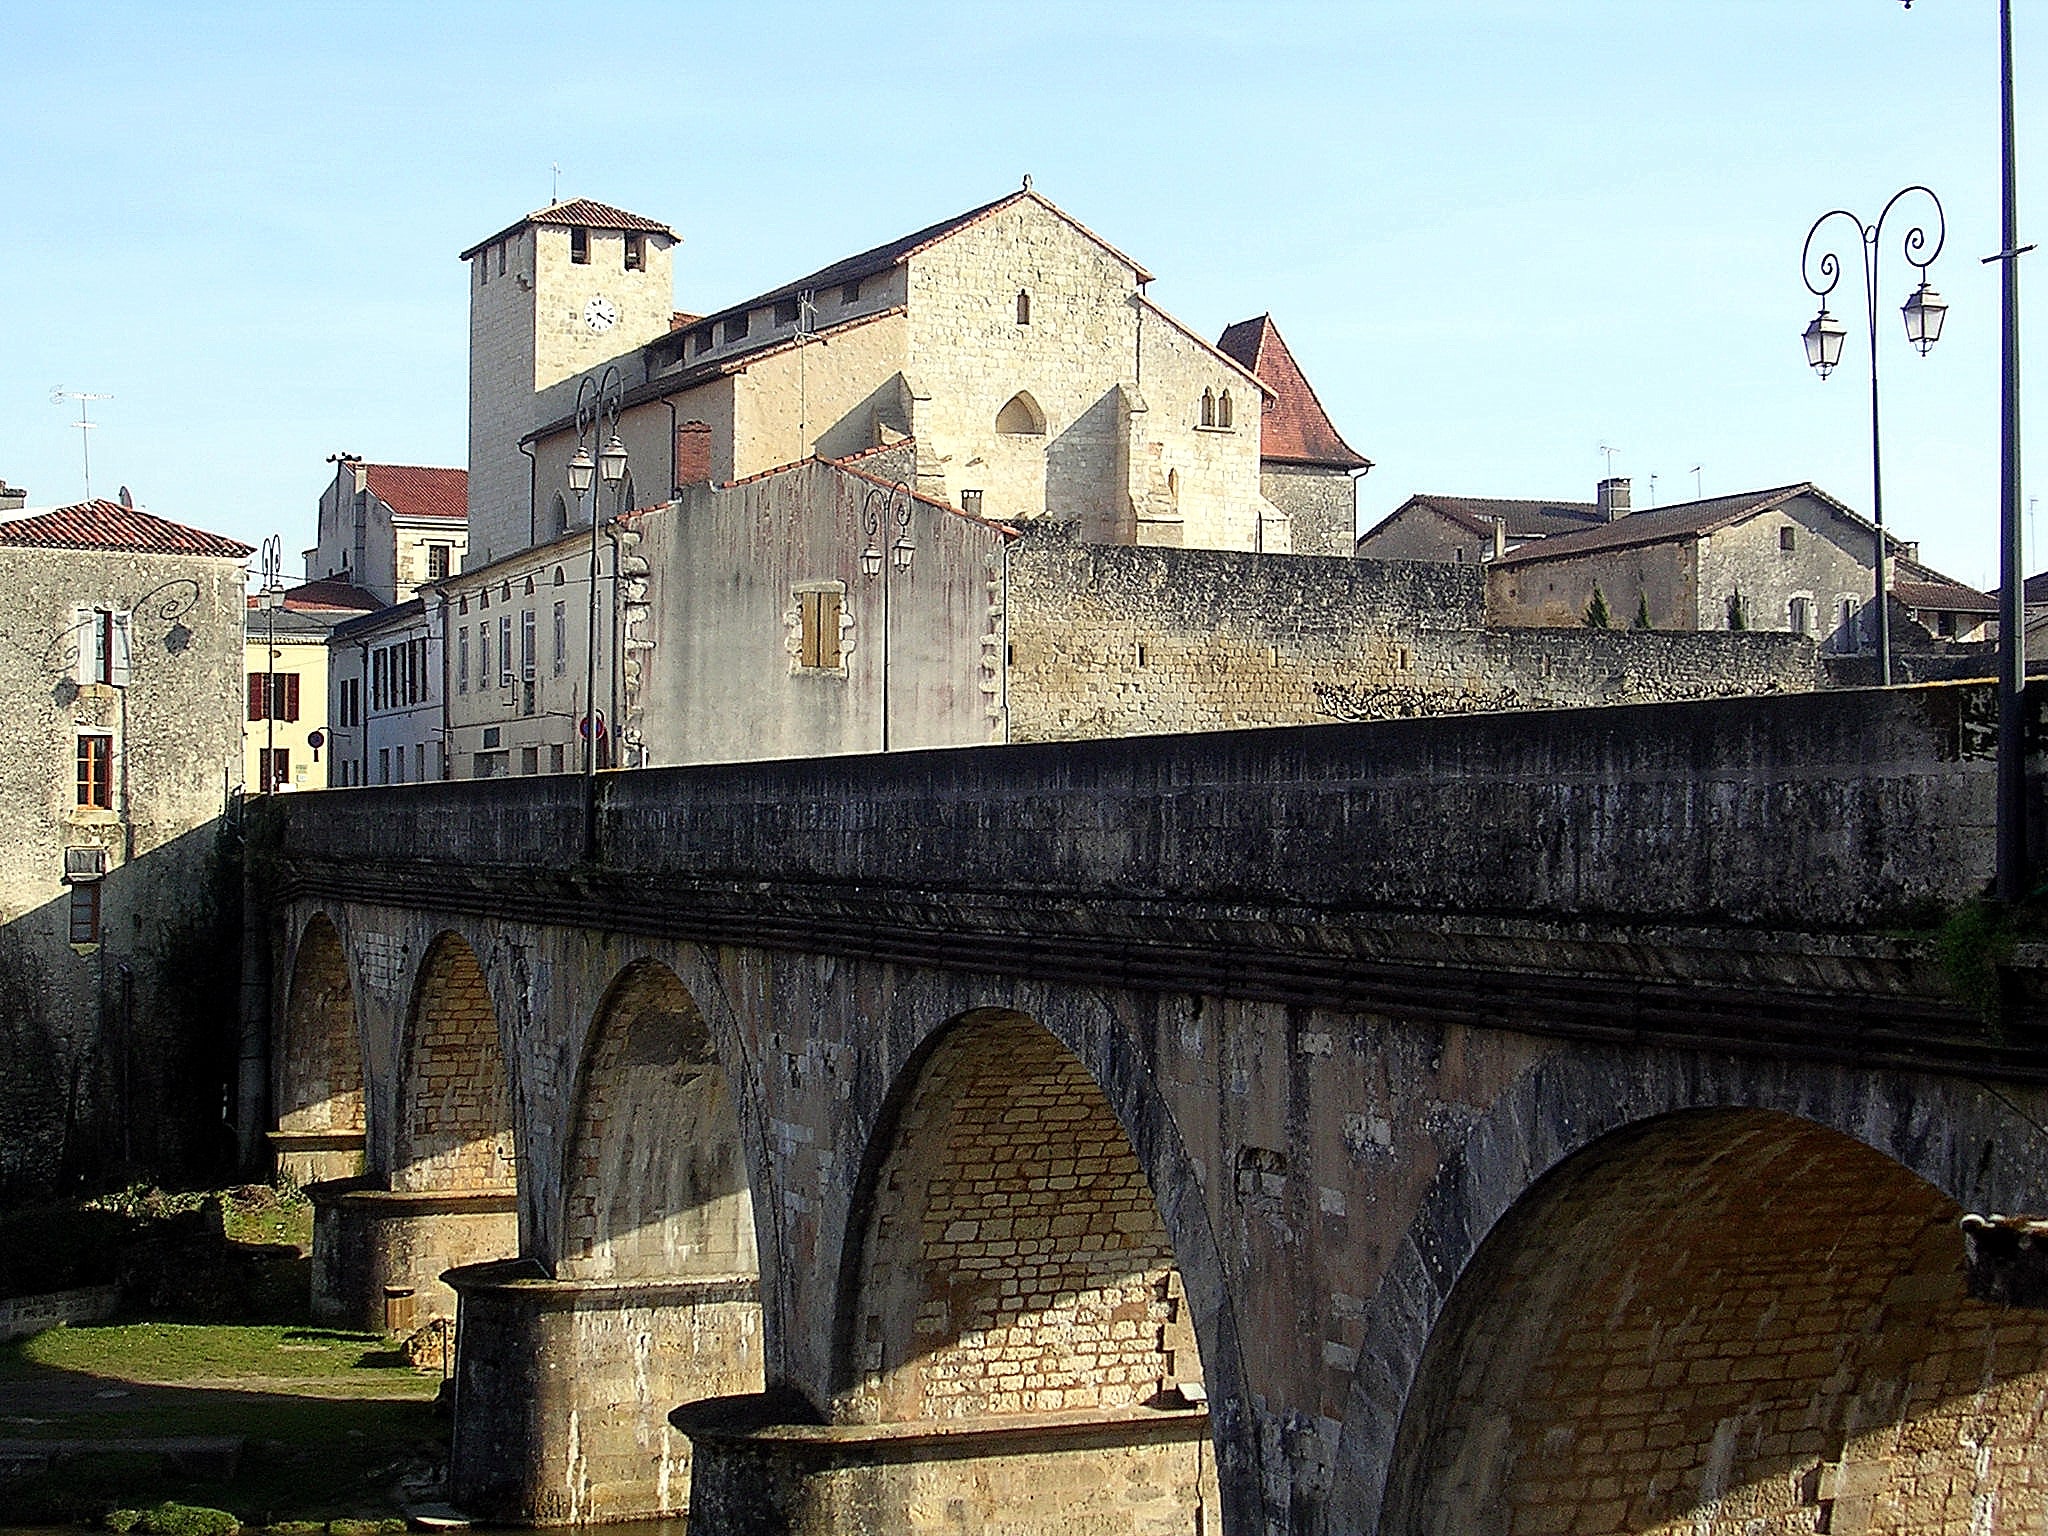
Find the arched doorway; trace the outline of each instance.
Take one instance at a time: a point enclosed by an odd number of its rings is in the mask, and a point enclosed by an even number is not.
[[[1507,1536],[1530,1528],[1592,1536],[1722,1532],[2004,1530],[2042,1517],[2044,1405],[2048,1405],[2048,1316],[1973,1303],[1965,1293],[1956,1205],[1894,1160],[1843,1134],[1774,1110],[1723,1110],[1671,1114],[1610,1135],[1565,1162],[1504,1216],[1461,1277],[1431,1338],[1402,1414],[1380,1531],[1405,1535]]]
[[[882,1426],[916,1425],[933,1440],[1002,1434],[1025,1426],[1068,1434],[1067,1451],[979,1457],[935,1446],[933,1465],[953,1465],[961,1486],[945,1496],[974,1499],[1009,1530],[1126,1529],[1214,1529],[1219,1509],[1199,1349],[1175,1254],[1146,1174],[1107,1098],[1080,1061],[1034,1019],[991,1009],[957,1020],[930,1051],[905,1094],[872,1172],[862,1241],[841,1330],[837,1418]],[[884,1510],[942,1496],[929,1471],[899,1487],[878,1473],[872,1495]]]
[[[270,1137],[280,1174],[297,1185],[355,1176],[362,1171],[366,1119],[362,1049],[346,955],[334,924],[323,914],[316,914],[305,927],[294,960],[277,1057],[275,1086],[276,1126]]]

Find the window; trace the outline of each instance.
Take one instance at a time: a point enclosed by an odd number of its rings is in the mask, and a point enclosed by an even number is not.
[[[469,689],[470,663],[470,638],[466,627],[457,630],[457,694],[467,695]]]
[[[961,492],[961,511],[974,515],[981,515],[983,507],[983,491],[979,489],[966,489]]]
[[[509,242],[501,242],[496,248],[498,271],[499,275],[505,275],[507,268],[507,257]]]
[[[695,332],[693,338],[694,353],[700,355],[710,350],[713,344],[713,333],[711,328],[707,326]]]
[[[1855,600],[1847,596],[1837,598],[1836,611],[1836,637],[1837,647],[1844,652],[1852,652],[1856,649],[1857,639],[1854,628]]]
[[[69,912],[69,942],[73,944],[98,944],[101,936],[101,907],[100,884],[96,881],[73,884],[70,889]]]
[[[1219,428],[1231,428],[1233,424],[1233,407],[1231,395],[1227,389],[1221,393],[1217,403],[1216,424]]]
[[[563,773],[565,767],[565,749],[562,743],[551,744],[549,751],[549,772],[557,774]]]
[[[799,645],[799,666],[808,669],[837,669],[841,664],[840,634],[843,592],[836,588],[815,588],[798,591],[800,628]]]
[[[378,759],[378,784],[390,784],[390,748],[379,748]]]
[[[563,567],[558,566],[553,570],[552,585],[556,587],[561,587],[565,585],[565,575]]]
[[[1791,633],[1802,636],[1809,635],[1811,628],[1811,598],[1804,596],[1796,596],[1790,599],[1788,606],[1788,622]]]
[[[514,661],[512,643],[512,621],[509,614],[499,620],[500,681],[508,688],[514,681]]]
[[[1047,431],[1046,416],[1028,391],[1019,391],[998,412],[995,425],[998,433],[1004,435],[1042,435]]]
[[[489,279],[489,254],[487,250],[478,258],[477,267],[479,278],[479,286],[487,286]]]
[[[590,260],[589,241],[589,229],[580,226],[570,228],[570,243],[571,261],[575,264],[588,264]]]
[[[290,775],[290,753],[288,748],[266,749],[258,750],[258,792],[268,794],[289,783]]]
[[[449,575],[451,546],[439,543],[435,543],[427,545],[427,576],[430,581],[444,580]]]
[[[129,613],[121,610],[81,607],[74,610],[74,625],[78,640],[77,683],[126,686],[130,677]]]
[[[552,655],[554,676],[562,676],[566,673],[567,659],[566,639],[567,629],[566,603],[558,600],[553,606]]]
[[[841,305],[850,305],[858,301],[861,295],[861,281],[857,279],[842,285],[840,296]]]
[[[416,782],[426,782],[426,747],[424,743],[416,743],[414,749],[414,778]]]
[[[1216,425],[1216,400],[1212,390],[1205,389],[1200,399],[1198,420],[1201,427],[1212,427]]]
[[[401,784],[407,782],[406,767],[406,755],[405,748],[401,745],[394,750],[393,757],[394,782]]]
[[[297,673],[284,672],[248,673],[248,719],[252,721],[271,720],[294,721],[299,719],[300,697],[300,679]]]
[[[646,263],[646,238],[644,234],[630,233],[625,236],[624,247],[624,270],[631,271],[644,270]]]
[[[724,339],[728,344],[743,339],[749,334],[749,315],[742,313],[727,320],[724,324]]]
[[[113,736],[107,733],[83,732],[77,736],[77,804],[82,807],[110,810],[114,808],[113,785]]]
[[[490,626],[487,620],[477,626],[479,658],[477,672],[477,688],[481,691],[490,689],[493,685]]]
[[[534,578],[530,575],[525,578],[523,585],[523,594],[526,596],[533,596],[536,590]]]
[[[529,776],[536,775],[539,771],[539,750],[537,746],[526,746],[521,749],[521,774]]]
[[[1796,532],[1794,526],[1788,524],[1779,528],[1779,546],[1782,551],[1789,552],[1795,550]]]
[[[492,726],[483,728],[481,735],[482,746],[487,749],[497,748],[501,744],[502,732],[501,727]]]
[[[799,303],[795,297],[778,301],[774,313],[775,325],[780,326],[794,325],[798,317]]]
[[[340,681],[337,703],[337,724],[341,726],[353,726],[361,723],[361,678],[348,678]]]
[[[1027,291],[1020,290],[1016,296],[1015,306],[1016,314],[1016,323],[1021,326],[1030,325],[1030,297]]]
[[[521,678],[530,683],[535,678],[537,649],[536,630],[536,614],[531,608],[521,611]]]

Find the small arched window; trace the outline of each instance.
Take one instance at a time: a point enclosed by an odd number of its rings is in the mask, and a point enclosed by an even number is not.
[[[566,534],[569,528],[569,513],[567,504],[563,496],[557,492],[552,501],[550,515],[550,524],[552,535],[558,537]]]
[[[509,602],[512,596],[509,578],[501,582],[501,590],[499,595],[501,602]]]
[[[1028,391],[1020,391],[1003,406],[996,419],[996,432],[1005,435],[1043,435],[1047,429],[1044,414]]]
[[[1031,324],[1031,303],[1028,291],[1020,290],[1016,297],[1016,322],[1019,326]]]
[[[565,575],[563,567],[558,566],[554,569],[553,576],[553,585],[559,587],[565,585]]]
[[[1227,389],[1222,392],[1218,400],[1216,414],[1216,425],[1221,428],[1230,428],[1233,424],[1233,407],[1230,393]]]
[[[530,574],[525,580],[523,586],[523,595],[527,596],[531,596],[535,594],[535,583]]]
[[[1201,398],[1199,410],[1199,424],[1203,427],[1212,427],[1216,425],[1216,399],[1213,390],[1205,389]]]

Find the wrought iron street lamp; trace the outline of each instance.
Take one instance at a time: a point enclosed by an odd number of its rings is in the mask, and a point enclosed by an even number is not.
[[[1872,224],[1845,209],[1833,209],[1815,221],[1802,248],[1802,278],[1811,293],[1821,300],[1820,310],[1803,335],[1808,363],[1825,379],[1840,362],[1847,329],[1827,310],[1827,300],[1842,278],[1843,262],[1839,253],[1823,242],[1818,264],[1813,258],[1817,236],[1836,219],[1847,219],[1855,231],[1862,265],[1869,360],[1872,482],[1872,519],[1874,524],[1876,637],[1880,685],[1890,686],[1892,677],[1886,535],[1884,531],[1878,385],[1878,286],[1882,237],[1887,219],[1904,200],[1919,194],[1932,206],[1934,234],[1930,242],[1925,222],[1912,224],[1902,239],[1902,255],[1919,272],[1920,282],[1902,309],[1909,340],[1924,356],[1939,336],[1946,307],[1927,281],[1927,269],[1939,255],[1945,240],[1945,217],[1939,200],[1929,188],[1915,184],[1895,193]]]
[[[627,475],[628,455],[618,432],[623,393],[623,377],[616,365],[607,364],[601,371],[579,380],[575,406],[576,449],[567,467],[567,478],[581,513],[588,512],[590,528],[586,668],[583,721],[584,857],[593,863],[597,856],[596,792],[595,779],[599,737],[605,725],[596,708],[595,692],[600,568],[598,507],[589,495],[598,479],[615,498]],[[602,445],[594,459],[589,446],[602,433]]]
[[[890,728],[889,660],[890,656],[890,591],[895,577],[909,574],[916,551],[909,532],[914,498],[907,484],[899,482],[890,487],[878,486],[868,491],[863,501],[862,518],[867,541],[858,559],[862,575],[870,581],[881,577],[881,750],[889,751]],[[896,536],[885,555],[881,541],[893,526]]]

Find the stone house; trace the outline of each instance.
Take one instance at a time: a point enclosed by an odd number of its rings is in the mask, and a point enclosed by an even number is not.
[[[329,681],[327,719],[329,784],[335,787],[394,784],[439,780],[449,775],[444,688],[443,631],[427,598],[419,597],[338,623],[328,633]]]
[[[1001,740],[1002,561],[1013,531],[898,484],[914,463],[908,444],[843,461],[810,460],[727,485],[690,484],[671,502],[606,517],[597,531],[595,587],[588,527],[435,584],[426,600],[446,635],[448,726],[455,777],[579,772],[593,678],[601,768],[903,749]]]
[[[1539,539],[1602,525],[1628,506],[1628,480],[1612,479],[1601,482],[1596,501],[1587,503],[1415,494],[1355,541],[1354,554],[1363,558],[1449,561],[1455,563],[1484,563]]]
[[[968,514],[1008,522],[1053,514],[1102,541],[1283,551],[1292,547],[1289,517],[1262,492],[1262,414],[1275,392],[1249,367],[1184,326],[1148,297],[1152,274],[1029,187],[704,316],[679,316],[672,308],[671,229],[652,220],[584,200],[539,210],[463,254],[471,269],[471,566],[481,567],[570,531],[582,518],[566,485],[578,376],[616,362],[625,384],[620,434],[633,464],[627,505],[658,503],[688,483],[729,483],[813,457],[835,460],[912,439],[917,492]]]
[[[1218,347],[1249,369],[1271,391],[1262,414],[1260,432],[1260,483],[1262,495],[1289,518],[1292,553],[1349,557],[1355,551],[1357,482],[1373,465],[1345,442],[1289,351],[1269,313],[1229,326],[1219,339]]]
[[[337,580],[318,580],[283,591],[276,609],[263,610],[255,597],[249,598],[245,629],[246,719],[243,781],[254,792],[319,788],[327,785],[329,634],[337,624],[385,606],[372,594]]]
[[[235,1012],[234,944],[221,934],[215,862],[223,812],[241,782],[245,544],[114,502],[98,500],[0,520],[0,694],[11,725],[0,736],[0,799],[8,857],[0,885],[0,1193],[15,1194],[127,1162],[174,1170],[209,1158]]]
[[[1506,625],[1583,626],[1597,588],[1613,626],[1629,626],[1646,613],[1651,628],[1686,630],[1742,628],[1810,635],[1832,652],[1853,652],[1863,645],[1873,582],[1875,529],[1868,521],[1808,481],[1803,483],[1633,512],[1616,508],[1611,521],[1530,541],[1495,558],[1487,566],[1489,611],[1493,622]],[[1893,540],[1892,580],[1901,580],[1916,547]]]
[[[463,469],[364,463],[359,457],[344,454],[334,456],[335,475],[319,499],[316,545],[305,552],[305,574],[309,581],[334,580],[367,590],[386,606],[411,600],[421,585],[460,568],[467,545],[467,473]]]

